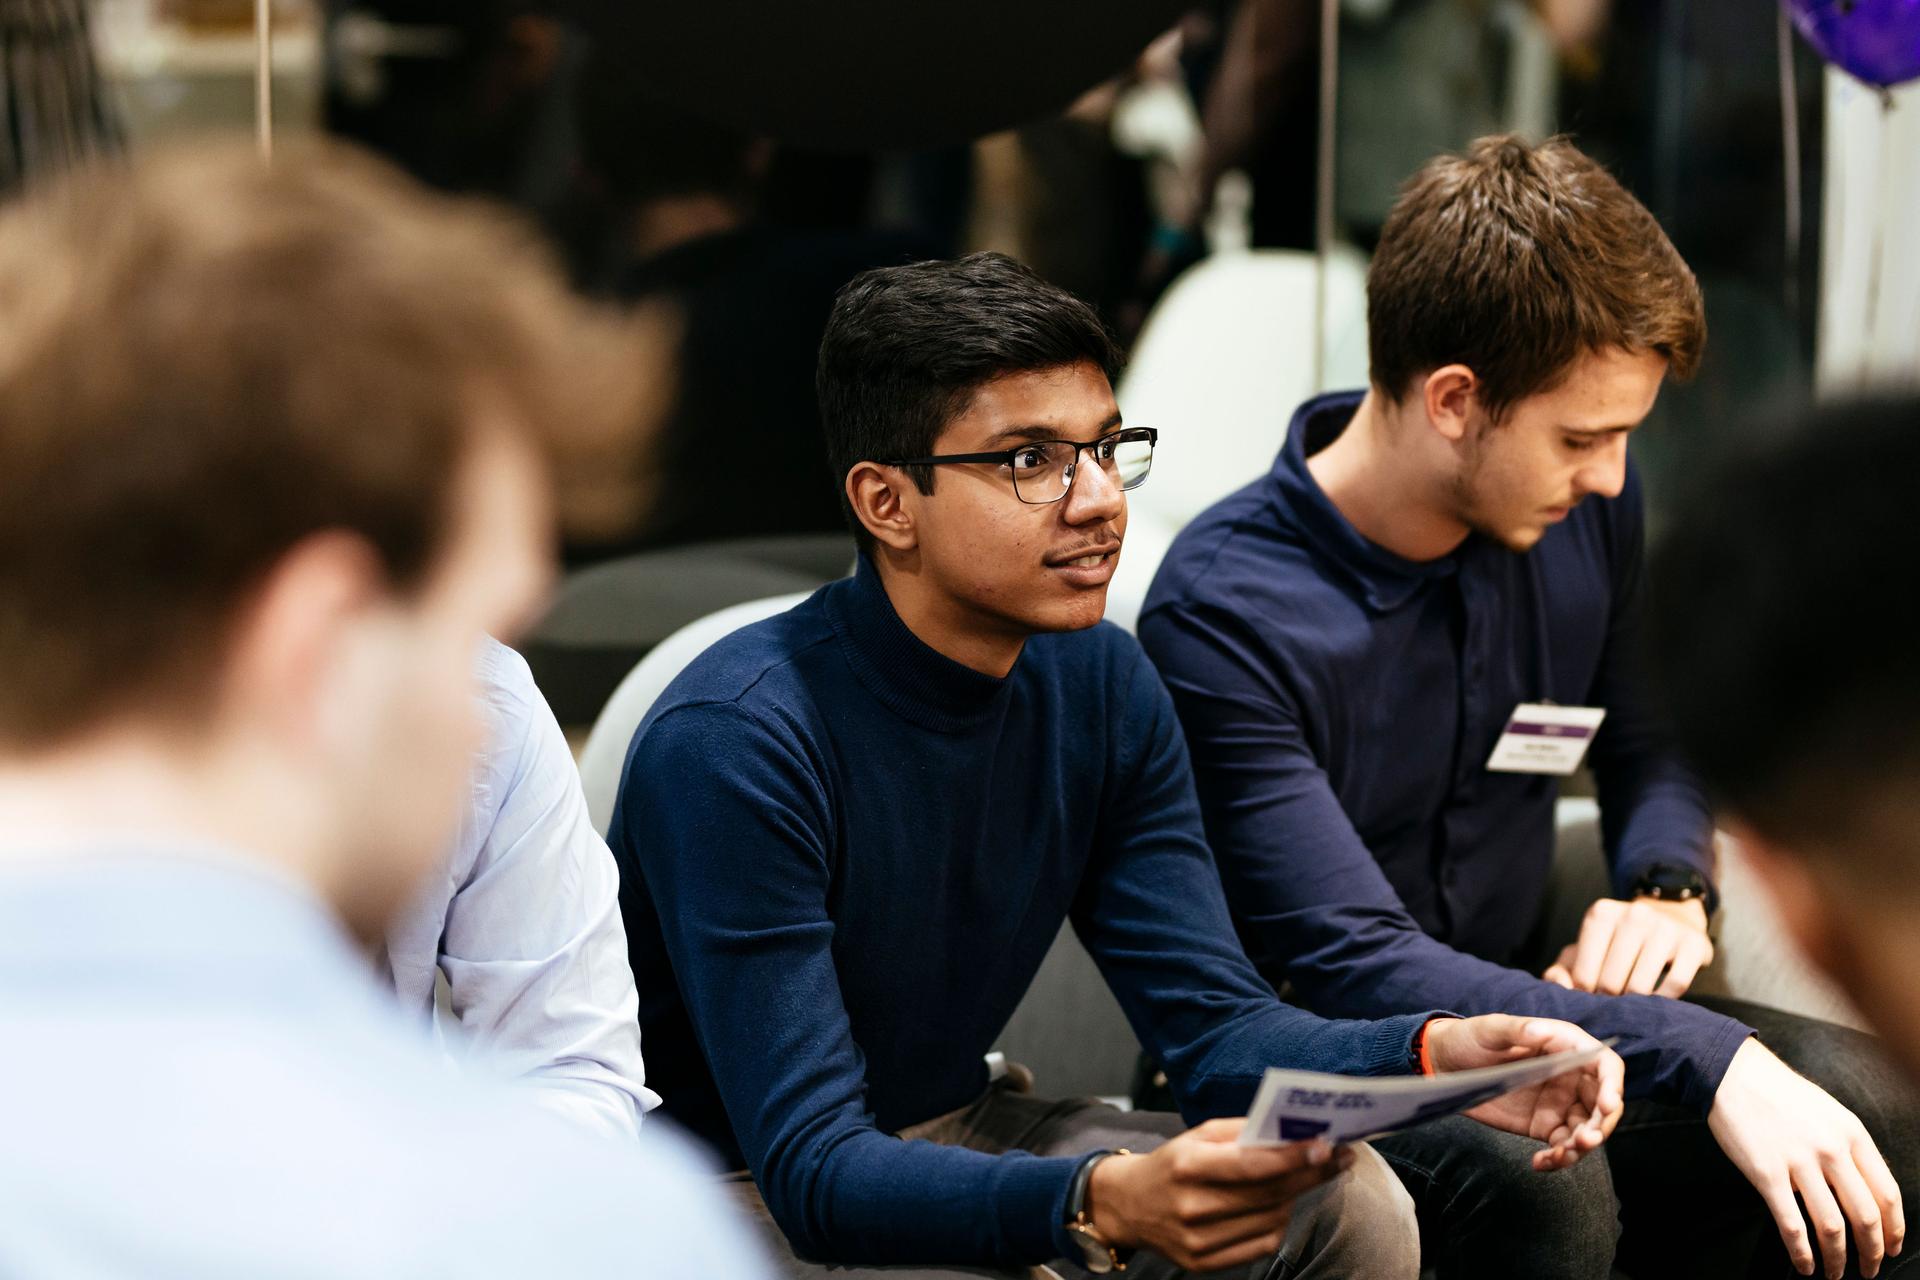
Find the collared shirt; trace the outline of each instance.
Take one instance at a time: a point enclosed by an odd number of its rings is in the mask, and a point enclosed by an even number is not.
[[[1439,1004],[1469,1012],[1505,1010],[1570,1018],[1601,1034],[1619,1034],[1637,1085],[1705,1106],[1747,1029],[1689,1005],[1652,997],[1600,998],[1565,992],[1502,966],[1518,957],[1542,910],[1553,854],[1556,777],[1488,772],[1485,763],[1517,704],[1543,701],[1603,707],[1608,715],[1589,753],[1602,804],[1604,842],[1620,893],[1652,862],[1685,863],[1711,875],[1710,818],[1698,786],[1677,755],[1634,659],[1643,593],[1641,496],[1632,468],[1619,499],[1587,499],[1523,555],[1475,534],[1450,555],[1428,562],[1407,561],[1362,538],[1318,487],[1306,458],[1346,427],[1361,393],[1322,396],[1299,409],[1273,471],[1207,511],[1176,539],[1144,604],[1138,632],[1172,691],[1190,745],[1206,824],[1244,940],[1269,980],[1289,983],[1309,1007],[1350,1017]]]
[[[619,876],[602,838],[591,823],[571,753],[523,658],[502,644],[487,640],[477,668],[490,735],[473,773],[469,801],[454,850],[388,938],[387,965],[401,1005],[431,1018],[436,970],[445,972],[451,1009],[471,1047],[535,1086],[539,1103],[604,1131],[632,1136],[643,1113],[660,1102],[645,1086],[636,995],[618,903]]]
[[[522,1092],[458,1071],[393,1004],[330,915],[301,889],[231,855],[118,848],[0,866],[0,1275],[63,1277],[484,1277],[645,1275],[766,1277],[749,1227],[727,1210],[707,1167],[662,1128],[632,1142],[609,1142],[540,1112]]]

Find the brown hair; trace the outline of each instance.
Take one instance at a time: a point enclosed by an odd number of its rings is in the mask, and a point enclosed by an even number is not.
[[[450,526],[450,488],[485,415],[528,437],[562,476],[603,466],[611,443],[630,440],[642,370],[628,326],[573,299],[532,233],[500,213],[427,193],[380,163],[332,144],[283,149],[269,168],[238,142],[156,153],[130,166],[87,170],[0,213],[0,747],[41,747],[85,729],[129,706],[190,708],[214,673],[229,621],[260,577],[301,538],[328,528],[356,532],[378,553],[397,591],[415,586],[430,569]]]
[[[1496,422],[1518,401],[1553,387],[1580,355],[1610,347],[1660,352],[1677,378],[1689,378],[1697,366],[1706,335],[1704,311],[1696,280],[1651,213],[1599,165],[1562,137],[1533,146],[1512,135],[1481,138],[1462,155],[1445,155],[1428,162],[1404,186],[1385,223],[1367,280],[1371,382],[1396,402],[1420,376],[1453,362],[1471,367],[1480,382],[1478,400]]]

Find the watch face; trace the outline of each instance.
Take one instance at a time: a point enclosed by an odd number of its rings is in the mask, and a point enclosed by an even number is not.
[[[1082,1261],[1087,1270],[1095,1274],[1109,1274],[1113,1269],[1113,1255],[1107,1246],[1098,1240],[1092,1232],[1080,1222],[1067,1224],[1067,1230],[1079,1247],[1083,1255]]]
[[[1637,888],[1639,893],[1663,899],[1683,900],[1706,895],[1705,878],[1691,868],[1671,867],[1654,867],[1641,877]]]

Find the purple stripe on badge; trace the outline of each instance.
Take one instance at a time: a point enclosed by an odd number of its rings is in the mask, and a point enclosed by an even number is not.
[[[1582,739],[1590,738],[1595,733],[1593,729],[1585,726],[1537,723],[1516,721],[1509,724],[1507,731],[1511,733],[1539,736]]]

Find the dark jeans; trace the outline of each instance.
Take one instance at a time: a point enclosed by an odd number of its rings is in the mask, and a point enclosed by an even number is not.
[[[1455,1117],[1373,1143],[1400,1176],[1417,1205],[1425,1263],[1443,1280],[1455,1277],[1607,1277],[1615,1265],[1634,1280],[1772,1277],[1796,1275],[1760,1196],[1720,1150],[1703,1116],[1655,1101],[1632,1102],[1607,1146],[1571,1170],[1539,1175],[1527,1163],[1538,1144]],[[1740,1001],[1698,996],[1695,1001],[1751,1025],[1768,1048],[1859,1116],[1900,1184],[1908,1218],[1920,1228],[1920,1105],[1872,1038],[1851,1030]],[[1920,1280],[1920,1239],[1883,1265],[1879,1275]],[[1848,1277],[1859,1274],[1850,1250]]]

